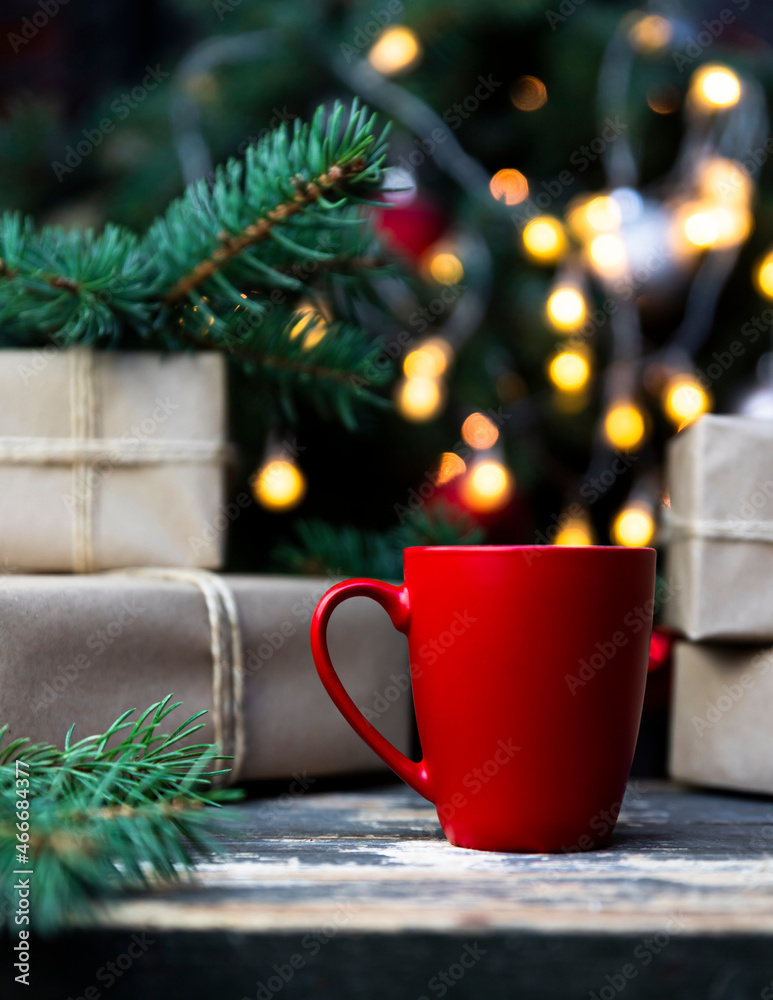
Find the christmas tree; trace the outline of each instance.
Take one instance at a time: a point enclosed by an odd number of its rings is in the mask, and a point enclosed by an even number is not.
[[[3,344],[86,341],[225,349],[233,356],[234,427],[258,501],[233,527],[232,566],[380,571],[393,566],[396,543],[465,537],[469,515],[493,541],[644,543],[654,536],[664,441],[702,411],[768,406],[766,337],[767,251],[765,69],[743,3],[715,24],[699,4],[640,12],[625,4],[455,4],[240,4],[181,1],[159,5],[142,66],[125,50],[111,66],[111,41],[83,81],[9,97],[2,144],[4,228]],[[43,30],[21,24],[6,37],[17,55],[16,80],[36,70]],[[357,111],[347,138],[332,99],[360,98],[394,126],[387,159],[374,120]],[[64,52],[80,45],[65,16],[48,28]],[[70,282],[93,285],[89,302]],[[98,237],[66,232],[95,224]],[[35,217],[34,231],[15,212]],[[322,100],[329,114],[311,117]]]

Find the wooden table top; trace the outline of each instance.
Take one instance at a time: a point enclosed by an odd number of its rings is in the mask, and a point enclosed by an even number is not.
[[[444,969],[470,969],[444,987],[451,1000],[524,996],[611,1000],[624,990],[625,1000],[640,997],[773,998],[773,801],[682,789],[663,783],[631,782],[612,845],[606,850],[572,855],[491,854],[454,848],[444,840],[432,806],[402,784],[358,791],[315,792],[249,801],[237,807],[240,829],[223,836],[224,858],[202,866],[193,884],[113,906],[99,930],[79,932],[47,945],[60,977],[74,945],[93,963],[141,928],[155,943],[109,994],[117,1000],[131,979],[142,998],[170,996],[170,969],[191,996],[208,996],[203,983],[219,983],[218,996],[248,998],[442,997]],[[732,982],[740,983],[735,992],[722,992]]]
[[[306,794],[289,799],[257,800],[238,807],[244,834],[228,839],[224,859],[201,867],[197,888],[120,905],[110,914],[113,925],[259,931],[268,929],[303,930],[325,922],[340,906],[350,931],[396,932],[409,929],[462,932],[481,929],[604,932],[661,930],[667,921],[693,931],[773,931],[773,802],[681,791],[671,785],[631,782],[611,847],[605,850],[564,855],[501,854],[460,849],[445,841],[432,806],[404,785],[371,791]]]

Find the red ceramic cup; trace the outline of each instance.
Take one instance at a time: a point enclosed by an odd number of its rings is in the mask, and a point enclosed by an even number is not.
[[[482,850],[551,852],[601,847],[609,841],[621,805],[639,727],[647,671],[655,575],[655,551],[649,548],[514,546],[409,547],[404,553],[405,584],[400,587],[362,578],[337,584],[318,603],[311,626],[311,643],[317,670],[329,695],[354,730],[406,783],[435,804],[445,836],[455,845]],[[384,607],[396,628],[408,636],[412,687],[423,758],[416,763],[400,753],[366,720],[345,691],[331,663],[326,640],[326,626],[336,605],[353,596],[369,596]]]

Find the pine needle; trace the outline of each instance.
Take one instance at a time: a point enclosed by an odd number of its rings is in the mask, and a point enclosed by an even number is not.
[[[294,419],[296,397],[303,395],[325,415],[335,415],[350,427],[355,425],[355,406],[360,402],[385,404],[376,390],[390,377],[388,371],[364,379],[363,371],[376,345],[371,335],[350,321],[358,295],[367,295],[373,281],[389,271],[361,205],[375,204],[370,197],[383,181],[387,129],[377,136],[375,117],[355,101],[348,110],[338,101],[328,116],[321,106],[309,122],[282,126],[247,149],[243,160],[231,159],[216,169],[214,180],[193,182],[141,239],[122,227],[109,224],[101,234],[50,227],[37,231],[32,221],[14,212],[0,217],[0,347],[91,344],[108,347],[145,346],[163,351],[203,347],[225,351],[256,377],[256,388],[288,419]],[[290,337],[297,308],[307,300],[323,300],[339,309],[316,356]]]
[[[105,732],[73,742],[73,728],[68,732],[63,749],[20,739],[1,747],[7,727],[0,728],[0,877],[5,891],[11,894],[17,871],[30,871],[29,929],[50,934],[74,922],[93,916],[96,906],[127,892],[178,880],[193,870],[198,859],[211,855],[215,848],[211,835],[214,815],[208,807],[239,799],[239,791],[212,788],[212,779],[229,769],[215,767],[222,758],[214,744],[180,744],[202,728],[200,711],[169,734],[159,731],[167,716],[181,705],[167,696],[132,721],[133,710],[123,713]]]

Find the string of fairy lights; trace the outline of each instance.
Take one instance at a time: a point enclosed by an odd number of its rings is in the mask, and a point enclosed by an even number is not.
[[[580,194],[563,208],[535,213],[518,237],[523,256],[533,265],[552,269],[552,282],[544,304],[543,323],[556,335],[556,346],[545,360],[546,379],[562,413],[579,413],[599,390],[603,404],[590,468],[601,467],[611,451],[635,453],[644,446],[652,427],[651,407],[658,406],[677,433],[714,405],[709,391],[697,374],[693,358],[710,333],[717,298],[753,226],[752,206],[758,167],[743,156],[766,131],[765,99],[758,83],[720,62],[698,65],[690,76],[684,100],[671,85],[647,92],[647,105],[658,115],[672,114],[684,105],[685,135],[674,168],[660,183],[639,191],[635,161],[628,138],[623,134],[602,156],[608,183],[604,190]],[[505,461],[499,429],[487,414],[475,411],[464,416],[460,429],[467,461],[454,451],[439,456],[436,478],[439,485],[459,479],[459,498],[474,512],[504,508],[517,488]],[[599,108],[612,112],[625,100],[633,59],[660,56],[689,29],[675,18],[635,11],[624,18],[608,46],[599,79]],[[456,352],[449,340],[435,334],[407,354],[395,390],[395,406],[406,421],[421,422],[436,418],[447,404],[447,380]],[[687,289],[685,317],[666,345],[647,355],[643,349],[636,295],[649,286]],[[657,475],[642,473],[608,529],[614,543],[630,546],[650,544],[656,531],[656,509],[662,501]],[[270,449],[253,482],[256,499],[269,510],[288,510],[306,495],[306,478],[291,458],[280,458]],[[421,62],[424,47],[416,33],[405,25],[384,28],[366,56],[371,69],[387,78],[405,74]],[[459,247],[445,239],[426,250],[418,265],[424,278],[437,286],[459,286],[465,279],[465,259]],[[490,196],[510,207],[531,203],[529,179],[518,169],[504,166],[489,179]],[[573,496],[553,535],[553,545],[588,545],[595,541],[588,512],[578,515]],[[533,76],[520,76],[509,89],[512,107],[526,113],[539,110],[550,99],[544,82]],[[326,335],[328,321],[316,303],[303,307],[291,336],[302,336],[309,347]],[[773,301],[773,248],[756,264],[753,279],[759,294]],[[601,335],[611,338],[611,362],[601,371],[597,362]]]

